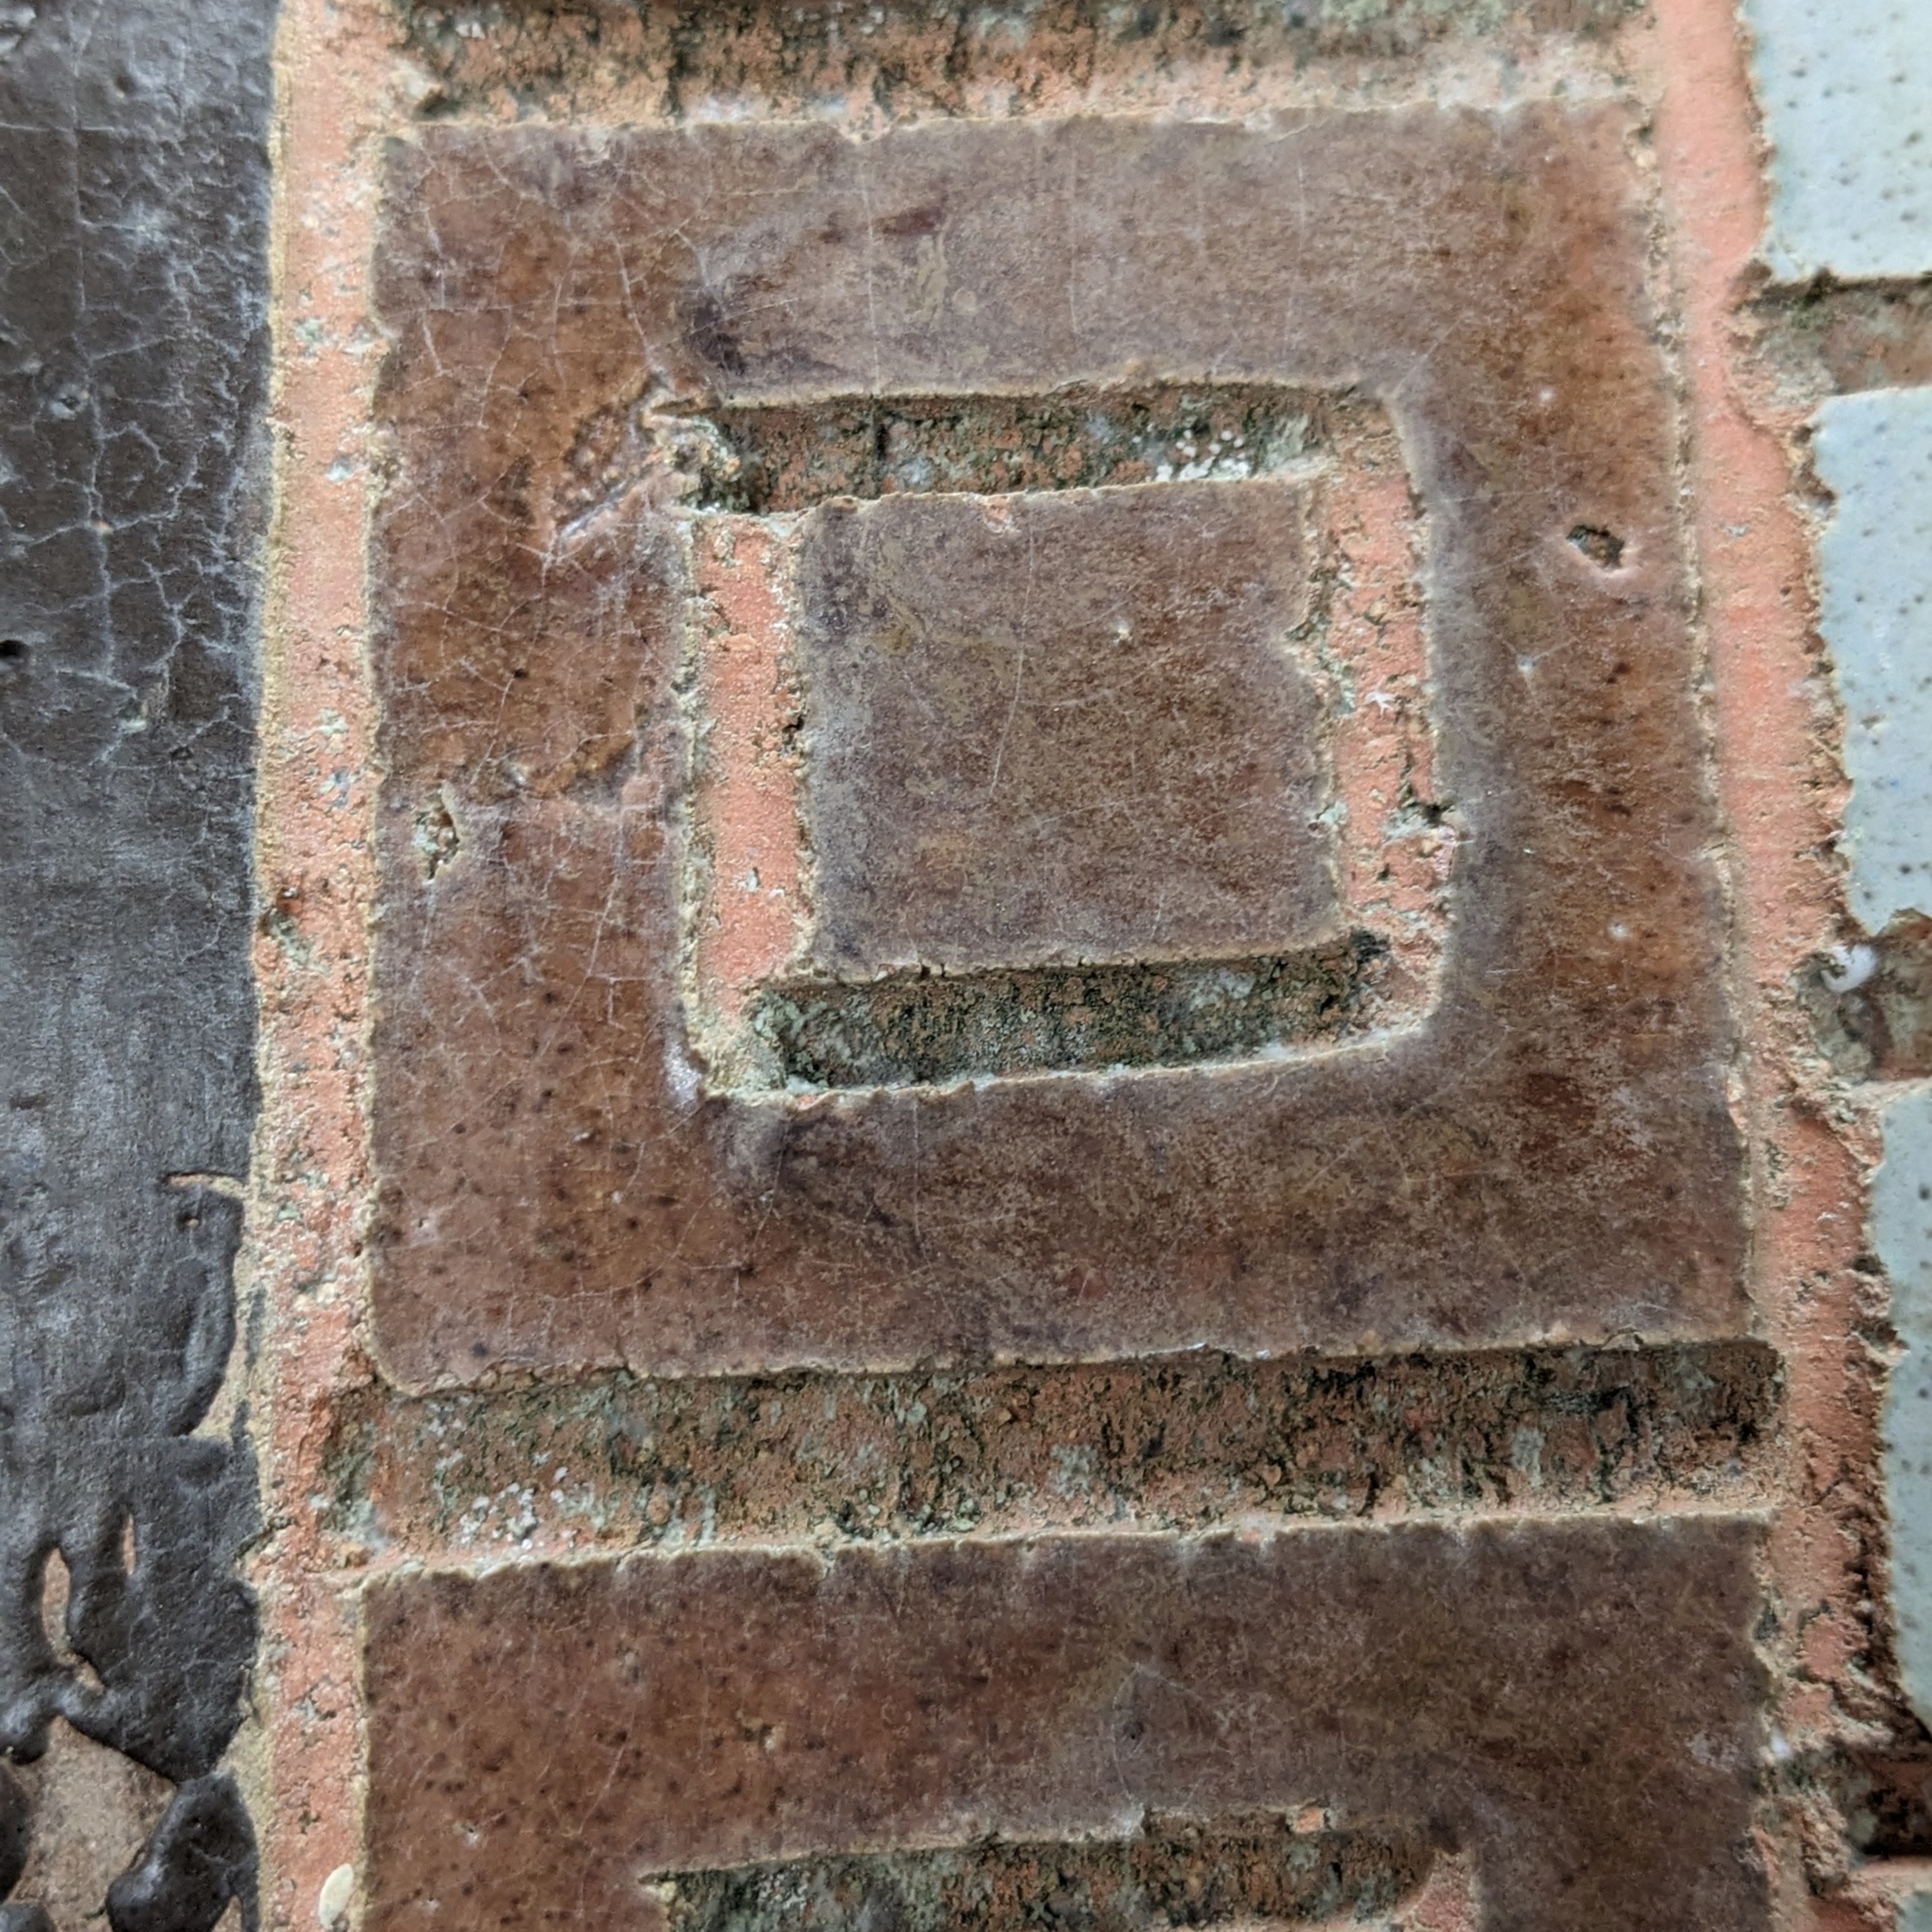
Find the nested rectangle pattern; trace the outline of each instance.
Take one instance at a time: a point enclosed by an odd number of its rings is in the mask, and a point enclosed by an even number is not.
[[[1435,812],[1419,585],[1420,532],[1399,445],[1386,412],[1359,398],[1223,382],[1006,398],[884,398],[820,410],[755,406],[719,412],[697,491],[736,505],[692,519],[697,664],[685,910],[692,1053],[713,1089],[886,1087],[1248,1059],[1349,1040],[1414,1022],[1437,983],[1453,833]],[[642,400],[607,443],[692,436]]]
[[[1544,106],[1493,116],[1432,110],[1314,117],[1281,132],[1120,120],[904,128],[866,143],[805,127],[434,130],[396,152],[380,264],[381,310],[395,336],[381,396],[400,458],[376,532],[383,778],[374,1105],[376,1330],[391,1372],[411,1382],[613,1360],[662,1371],[974,1357],[1081,1359],[1189,1348],[1343,1349],[1736,1332],[1743,1323],[1739,1146],[1724,1092],[1730,1040],[1674,470],[1671,396],[1644,294],[1645,220],[1620,110]],[[1393,418],[1424,513],[1436,803],[1458,837],[1448,948],[1426,1012],[1372,1036],[1216,1063],[794,1093],[734,1091],[708,1078],[685,1012],[689,554],[676,464],[703,470],[706,412],[892,396],[1008,398],[1159,382],[1275,384],[1366,395]],[[1320,923],[1325,832],[1310,827],[1258,910],[1182,903],[1153,945],[1165,956],[1212,960],[1253,928]],[[925,860],[892,871],[884,906],[830,931],[842,970],[946,948],[1001,898],[916,907],[912,940],[874,928],[934,874]],[[1283,772],[1269,810],[1291,813],[1306,740],[1289,678],[1215,746],[1228,773]],[[1086,887],[1073,952],[1142,949],[1147,910]],[[836,513],[933,542],[963,503],[928,496]],[[663,400],[628,472],[594,431],[644,396]],[[914,756],[881,689],[860,682],[886,760]],[[816,856],[855,906],[874,873],[836,848]],[[1052,936],[1044,897],[1003,944],[1031,958]],[[1084,624],[1076,572],[1065,589],[1064,634]],[[915,544],[897,570],[922,595]]]

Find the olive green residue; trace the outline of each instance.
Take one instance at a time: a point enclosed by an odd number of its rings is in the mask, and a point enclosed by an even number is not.
[[[1272,1048],[1335,1040],[1366,1030],[1382,1015],[1372,974],[1387,948],[1375,935],[1360,933],[1333,946],[1290,956],[1007,970],[956,976],[910,974],[862,984],[800,980],[762,987],[748,1008],[751,1027],[776,1054],[785,1079],[818,1087],[910,1085],[1053,1070],[1088,1072],[1256,1057]]]
[[[698,482],[695,506],[756,514],[801,510],[835,496],[867,500],[902,493],[966,492],[989,494],[1274,474],[1320,452],[1333,438],[1331,418],[1348,411],[1352,404],[1264,384],[1123,390],[1075,387],[1046,395],[856,398],[825,406],[720,407],[706,418],[733,460],[707,466]]]
[[[1138,1524],[1196,1533],[1261,1512],[1283,1520],[1366,1520],[1379,1514],[1664,1506],[1672,1498],[1748,1507],[1778,1448],[1779,1358],[1762,1342],[1732,1341],[1653,1348],[1544,1349],[1327,1361],[1242,1362],[1213,1354],[1129,1365],[878,1375],[787,1374],[645,1382],[621,1372],[566,1383],[401,1398],[375,1389],[339,1413],[328,1460],[326,1527],[370,1544],[428,1538],[462,1554],[503,1554],[531,1538],[585,1548],[683,1547],[713,1542],[818,1543]]]
[[[1223,1828],[1151,1819],[1142,1834],[1126,1840],[1081,1844],[983,1845],[965,1850],[815,1858],[680,1875],[668,1884],[669,1925],[680,1932],[952,1932],[959,1926],[994,1932],[1049,1927],[1066,1932],[1142,1932],[1147,1928],[1348,1918],[1370,1923],[1383,1919],[1427,1876],[1431,1848],[1414,1832],[1298,1832],[1284,1820],[1245,1820]]]

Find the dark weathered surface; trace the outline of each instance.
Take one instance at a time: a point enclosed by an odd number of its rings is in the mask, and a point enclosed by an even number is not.
[[[380,530],[385,866],[376,1036],[376,1325],[390,1366],[406,1381],[616,1360],[654,1369],[1106,1357],[1206,1345],[1244,1352],[1734,1334],[1744,1322],[1739,1144],[1726,1106],[1721,930],[1697,727],[1668,384],[1643,294],[1645,236],[1618,111],[1538,107],[1496,118],[1431,110],[1316,118],[1276,134],[1126,121],[908,128],[866,143],[795,126],[623,133],[442,130],[397,153],[380,292],[397,340],[384,392],[401,460]],[[1440,796],[1462,832],[1441,998],[1424,1024],[1298,1060],[795,1097],[707,1093],[686,1041],[680,1001],[685,565],[660,460],[585,516],[568,461],[586,422],[647,392],[698,405],[879,392],[1046,394],[1065,383],[1215,380],[1362,388],[1394,417],[1430,522],[1429,597]],[[457,849],[426,878],[416,826],[446,809]]]
[[[206,1181],[245,1176],[254,1100],[248,946],[256,566],[265,488],[266,131],[272,7],[265,0],[73,0],[45,6],[0,63],[0,979],[8,1002],[0,1061],[0,1748],[32,1757],[56,1714],[182,1786],[145,1863],[116,1887],[112,1924],[173,1932],[213,1924],[253,1857],[232,1786],[211,1777],[237,1724],[254,1615],[233,1564],[254,1518],[252,1466],[238,1442],[191,1438],[223,1378],[235,1332],[232,1275],[239,1204]],[[70,1580],[63,1628],[43,1628],[43,1574],[57,1547]]]
[[[1340,1822],[1404,1820],[1474,1854],[1484,1932],[1580,1932],[1642,1924],[1659,1932],[1722,1932],[1766,1924],[1766,1891],[1749,1843],[1760,1674],[1750,1651],[1752,1526],[1712,1517],[1450,1529],[1321,1529],[1254,1540],[1103,1536],[784,1556],[758,1552],[387,1579],[367,1597],[370,1790],[366,1924],[379,1932],[459,1921],[476,1928],[652,1924],[652,1875],[820,1853],[1131,1834],[1150,1808],[1197,1818],[1324,1807]]]

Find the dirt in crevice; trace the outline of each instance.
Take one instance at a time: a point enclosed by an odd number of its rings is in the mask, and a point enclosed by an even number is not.
[[[1775,1356],[1760,1344],[1738,1341],[1649,1348],[1525,1350],[1339,1361],[1250,1361],[1210,1354],[1116,1366],[880,1375],[794,1374],[675,1382],[606,1375],[566,1384],[405,1397],[370,1391],[340,1421],[332,1459],[331,1526],[374,1555],[388,1547],[463,1560],[513,1551],[689,1546],[719,1540],[820,1542],[1111,1525],[1199,1530],[1230,1522],[1707,1503],[1754,1507],[1768,1479],[1780,1391]]]
[[[1916,1079],[1932,1076],[1932,918],[1906,913],[1880,934],[1844,944],[1810,961],[1797,976],[1798,992],[1834,1076],[1852,1082]]]
[[[1932,280],[1840,286],[1822,278],[1802,288],[1767,288],[1740,313],[1736,326],[1778,401],[1805,411],[1827,394],[1932,384]]]
[[[691,509],[764,516],[804,511],[831,500],[935,493],[1001,494],[1172,481],[1228,480],[1288,473],[1332,453],[1342,440],[1387,426],[1378,406],[1354,393],[1322,394],[1274,385],[1204,383],[1187,386],[1078,386],[1034,397],[986,394],[844,398],[818,404],[700,406],[650,386],[598,410],[578,425],[551,516],[567,537],[638,484]]]
[[[830,107],[895,118],[916,115],[1051,110],[1072,92],[1137,90],[1184,70],[1237,89],[1258,72],[1295,72],[1312,62],[1413,64],[1423,57],[1487,44],[1517,56],[1540,38],[1594,39],[1637,12],[1637,0],[1012,0],[993,5],[947,0],[747,0],[700,4],[694,0],[393,0],[398,41],[428,81],[416,109],[422,118],[698,118],[724,103],[789,116]]]
[[[1435,1850],[1416,1830],[1300,1829],[1286,1818],[1245,1819],[1204,1824],[1152,1816],[1137,1836],[1107,1841],[1040,1844],[991,1843],[966,1848],[806,1859],[679,1875],[658,1886],[670,1932],[848,1932],[857,1927],[902,1932],[945,1932],[968,1924],[982,1932],[1016,1932],[1044,1925],[1072,1932],[1151,1932],[1154,1928],[1351,1922],[1370,1932],[1426,1881]]]
[[[855,986],[826,980],[766,984],[752,998],[748,1020],[788,1082],[828,1088],[917,1084],[1050,1071],[1092,1072],[1252,1058],[1295,1046],[1335,1046],[1400,1019],[1378,986],[1389,949],[1373,934],[1362,932],[1328,946],[1286,956],[993,970],[957,976],[912,973]]]

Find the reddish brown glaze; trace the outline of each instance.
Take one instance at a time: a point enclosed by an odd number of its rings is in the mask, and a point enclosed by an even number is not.
[[[376,1331],[392,1372],[410,1382],[616,1360],[660,1371],[982,1357],[1064,1360],[1215,1346],[1244,1352],[1735,1333],[1744,1322],[1740,1159],[1724,1085],[1730,1049],[1666,378],[1642,291],[1646,235],[1617,110],[1544,106],[1493,117],[1434,110],[1310,118],[1274,131],[1121,120],[902,128],[867,143],[807,126],[436,130],[395,151],[379,278],[394,344],[383,392],[400,458],[376,545],[384,793],[374,1104]],[[677,433],[586,502],[586,425],[653,398],[654,422],[706,404],[1222,380],[1364,389],[1394,418],[1428,520],[1427,605],[1438,795],[1459,833],[1449,950],[1434,1010],[1386,1039],[1272,1061],[818,1096],[711,1093],[687,1040],[680,998],[687,565],[670,496]],[[1252,755],[1283,754],[1258,709]]]
[[[366,1894],[370,1930],[649,1925],[654,1874],[822,1852],[1132,1834],[1149,1809],[1202,1818],[1308,1807],[1342,1825],[1401,1819],[1473,1855],[1483,1932],[1606,1932],[1640,1922],[1658,1932],[1723,1932],[1766,1923],[1764,1884],[1749,1841],[1759,1675],[1750,1649],[1752,1526],[1712,1517],[1471,1528],[1319,1529],[1259,1539],[1100,1536],[784,1555],[747,1551],[385,1579],[365,1598],[371,1775]]]
[[[1306,613],[1306,490],[1277,480],[1250,479],[996,498],[926,496],[819,509],[808,522],[801,553],[798,656],[808,724],[802,771],[816,874],[816,961],[831,973],[1228,956],[1279,950],[1333,932],[1337,910],[1316,694],[1287,640]]]

